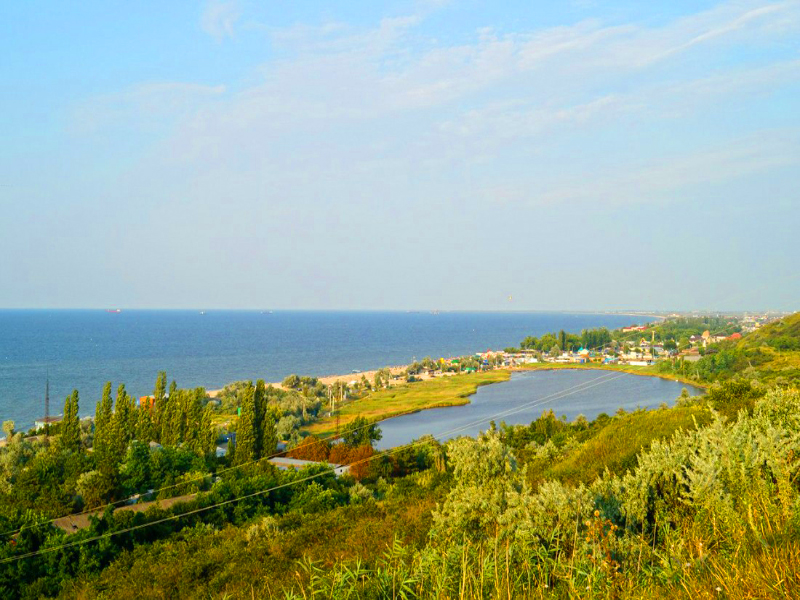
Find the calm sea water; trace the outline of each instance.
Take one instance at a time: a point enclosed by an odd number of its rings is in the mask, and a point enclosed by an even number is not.
[[[603,412],[613,414],[619,408],[632,410],[638,407],[651,408],[659,406],[663,402],[673,404],[685,386],[693,396],[701,394],[702,390],[670,380],[597,370],[559,370],[513,373],[510,381],[481,387],[470,399],[470,405],[433,409],[385,420],[380,423],[383,436],[377,446],[381,448],[389,448],[405,444],[424,435],[432,435],[441,441],[465,435],[472,436],[488,429],[491,419],[499,425],[502,420],[509,424],[528,424],[539,417],[543,411],[552,409],[557,416],[565,415],[569,421],[582,414],[591,420]]]
[[[43,412],[45,380],[49,373],[52,414],[60,414],[64,397],[73,389],[80,390],[82,414],[92,414],[104,382],[125,383],[129,392],[137,396],[151,393],[158,370],[164,370],[183,387],[219,388],[232,381],[259,378],[277,382],[292,373],[320,376],[408,363],[415,358],[448,356],[516,345],[526,336],[564,329],[571,332],[602,326],[613,328],[649,319],[622,315],[543,313],[440,313],[370,312],[212,311],[124,311],[116,315],[101,310],[0,310],[0,420],[13,419],[19,428],[28,428]]]

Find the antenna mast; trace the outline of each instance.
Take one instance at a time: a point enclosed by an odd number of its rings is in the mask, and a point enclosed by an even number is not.
[[[46,381],[45,404],[45,420],[49,420],[49,376]]]

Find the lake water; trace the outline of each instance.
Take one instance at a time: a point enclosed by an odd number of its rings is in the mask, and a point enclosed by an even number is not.
[[[475,395],[470,397],[470,404],[454,407],[431,409],[382,421],[380,425],[383,437],[378,444],[378,448],[389,448],[405,444],[424,435],[432,435],[441,441],[464,435],[473,436],[488,429],[491,419],[499,425],[503,420],[508,424],[529,424],[551,408],[557,416],[565,415],[569,421],[581,414],[592,420],[601,413],[613,414],[620,408],[630,411],[639,407],[652,408],[664,403],[673,404],[685,386],[693,396],[701,394],[702,390],[673,381],[610,371],[578,369],[560,369],[547,371],[515,372],[509,381],[480,387]]]
[[[517,345],[524,337],[564,329],[570,332],[601,326],[613,328],[653,319],[621,315],[548,313],[388,312],[210,311],[123,310],[119,315],[101,310],[0,310],[0,421],[12,418],[20,429],[30,427],[35,418],[42,416],[45,380],[49,372],[52,414],[60,414],[65,396],[76,388],[81,394],[81,415],[92,414],[104,382],[124,383],[135,397],[151,393],[158,370],[164,370],[183,387],[220,388],[231,381],[260,378],[278,382],[291,373],[319,376],[405,364],[425,356],[444,357]]]

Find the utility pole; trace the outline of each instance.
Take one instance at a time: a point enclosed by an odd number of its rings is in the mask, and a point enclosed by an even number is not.
[[[49,435],[49,374],[48,370],[46,377],[46,386],[44,406],[45,415],[44,416],[45,428],[44,426],[46,436]]]

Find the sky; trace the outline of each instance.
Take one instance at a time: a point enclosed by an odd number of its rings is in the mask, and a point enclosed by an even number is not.
[[[574,1],[555,2],[238,0],[190,2],[32,1],[3,3],[0,41],[0,307],[531,310],[800,310],[800,2]]]

